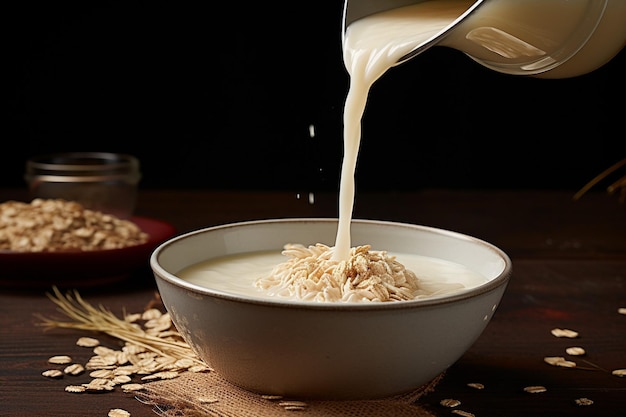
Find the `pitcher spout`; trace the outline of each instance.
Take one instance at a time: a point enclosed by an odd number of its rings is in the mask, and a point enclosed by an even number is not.
[[[423,26],[428,25],[433,9],[432,19],[440,18],[442,12],[454,11],[455,15],[449,18],[449,22],[427,38],[423,38],[406,54],[398,60],[399,64],[420,54],[433,46],[442,46],[459,50],[483,66],[498,72],[514,75],[528,75],[549,78],[567,78],[590,72],[611,60],[626,45],[626,2],[621,0],[589,0],[583,1],[539,0],[345,0],[342,24],[342,38],[345,43],[345,34],[351,24],[368,16],[383,16],[390,13],[414,13],[416,33],[423,30]]]

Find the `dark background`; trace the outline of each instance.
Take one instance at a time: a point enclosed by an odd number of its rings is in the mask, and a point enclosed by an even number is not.
[[[24,187],[24,162],[31,155],[67,151],[108,151],[135,154],[141,161],[143,188],[271,189],[303,191],[337,190],[342,152],[342,109],[349,82],[341,58],[340,32],[342,0],[280,3],[129,1],[21,2],[3,14],[10,23],[3,53],[9,119],[3,124],[0,187]],[[390,70],[373,87],[363,122],[363,136],[357,172],[358,190],[416,190],[435,187],[466,188],[540,188],[577,190],[609,166],[626,157],[624,89],[625,50],[601,69],[572,79],[552,80],[505,75],[483,68],[458,51],[436,46],[410,61]],[[315,138],[309,137],[309,125],[315,125]]]

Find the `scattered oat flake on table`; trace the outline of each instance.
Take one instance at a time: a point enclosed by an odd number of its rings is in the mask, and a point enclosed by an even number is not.
[[[96,355],[104,357],[111,354],[115,354],[115,350],[107,347],[99,345],[94,347],[93,352]]]
[[[577,366],[575,362],[567,360],[563,357],[545,357],[544,360],[547,363],[554,366],[557,366],[569,368],[574,368]]]
[[[76,345],[83,347],[95,347],[99,345],[100,341],[97,339],[89,337],[81,337],[77,340]]]
[[[612,375],[613,375],[617,376],[622,377],[626,376],[626,369],[617,369],[612,371]]]
[[[458,406],[462,403],[460,401],[455,399],[448,398],[440,401],[440,405],[444,406],[445,407],[453,408]]]
[[[69,365],[65,368],[63,372],[66,374],[73,375],[78,375],[84,372],[85,369],[83,365],[76,363]]]
[[[129,383],[132,381],[131,380],[130,376],[124,375],[117,375],[112,378],[112,382],[116,384],[122,384]]]
[[[565,360],[566,361],[561,361],[556,363],[556,367],[557,366],[568,368],[573,368],[577,367],[577,364],[574,362],[573,361]]]
[[[560,337],[575,338],[579,335],[575,330],[556,328],[551,330],[552,335],[556,337]]]
[[[85,387],[81,385],[69,385],[64,388],[65,392],[74,393],[81,393],[86,391],[86,387]]]
[[[89,373],[89,376],[93,378],[112,378],[114,375],[113,371],[109,369],[99,369],[93,371]]]
[[[59,378],[63,376],[64,375],[62,371],[54,369],[52,370],[47,370],[43,372],[42,373],[43,376],[51,378]]]
[[[618,308],[618,313],[621,314],[626,315],[626,307],[622,307]]]
[[[135,366],[129,365],[131,366],[122,366],[112,370],[114,375],[116,376],[120,376],[124,375],[129,376],[137,372],[137,368],[133,367]]]
[[[111,409],[108,414],[107,416],[110,417],[129,417],[131,416],[130,412],[127,411],[122,409],[116,408],[118,409]]]
[[[127,383],[129,384],[125,384],[121,385],[122,390],[126,392],[129,392],[142,390],[145,388],[143,384],[135,383]]]
[[[530,393],[542,393],[547,391],[547,389],[543,386],[528,386],[524,388],[524,391]]]
[[[68,364],[72,362],[72,358],[70,356],[64,355],[56,355],[58,356],[53,356],[48,359],[48,362],[52,364]]]
[[[82,384],[86,389],[90,391],[110,391],[114,389],[115,384],[110,380],[102,378],[96,378],[91,380],[88,384]]]
[[[573,356],[581,356],[586,354],[586,352],[583,347],[579,347],[575,346],[577,347],[569,347],[566,349],[566,353]]]
[[[593,404],[593,402],[592,400],[588,398],[583,397],[575,400],[575,403],[580,406],[588,406]]]
[[[478,389],[480,390],[485,388],[485,386],[481,383],[468,383],[467,386],[473,388]]]
[[[544,357],[544,361],[549,364],[551,365],[555,365],[559,362],[567,360],[563,357],[551,356],[549,357]]]

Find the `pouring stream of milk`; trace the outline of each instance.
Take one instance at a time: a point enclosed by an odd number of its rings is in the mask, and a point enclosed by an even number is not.
[[[344,107],[343,121],[344,125],[344,151],[341,174],[339,202],[339,219],[333,260],[348,260],[351,247],[350,226],[353,210],[355,194],[355,170],[361,138],[361,120],[364,113],[370,88],[387,70],[396,65],[400,59],[449,25],[472,5],[475,1],[461,0],[433,0],[380,13],[362,18],[349,25],[344,36],[343,49],[344,64],[350,77],[350,84]]]

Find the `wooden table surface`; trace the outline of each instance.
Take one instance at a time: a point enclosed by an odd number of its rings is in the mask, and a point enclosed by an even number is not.
[[[357,195],[354,217],[399,221],[438,227],[472,235],[491,242],[505,250],[513,260],[513,278],[495,315],[480,338],[458,362],[451,366],[435,390],[419,400],[421,406],[437,416],[453,416],[451,409],[440,406],[441,399],[452,398],[461,401],[461,408],[477,417],[496,416],[617,416],[626,413],[626,377],[611,375],[612,370],[626,368],[626,316],[617,310],[626,306],[626,208],[616,198],[601,191],[589,193],[576,202],[569,191],[424,190],[412,193],[382,193]],[[64,354],[87,360],[84,348],[76,347],[77,331],[55,329],[45,332],[38,325],[35,315],[58,316],[55,305],[44,295],[50,288],[13,288],[0,288],[0,416],[106,416],[111,408],[125,408],[135,417],[156,415],[151,407],[120,391],[103,394],[72,394],[64,392],[68,379],[54,380],[42,376],[50,356]],[[337,217],[337,195],[331,194],[300,195],[288,192],[241,192],[198,190],[140,190],[136,214],[170,223],[180,233],[212,225],[245,220],[288,217]],[[103,305],[115,313],[140,311],[154,299],[157,290],[146,261],[146,269],[121,282],[79,290],[84,299],[95,305]],[[564,356],[591,370],[556,367],[544,363],[545,356]],[[24,190],[0,190],[0,202],[12,199],[27,201]],[[580,332],[577,339],[557,338],[550,333],[553,328],[567,328]],[[569,357],[564,350],[571,346],[582,346],[588,353],[582,357]],[[531,394],[524,391],[524,386],[545,385],[547,392]],[[579,407],[575,399],[590,398],[594,404]],[[471,382],[483,383],[485,388],[480,390],[468,387]],[[114,339],[98,336],[104,342],[115,343]]]

